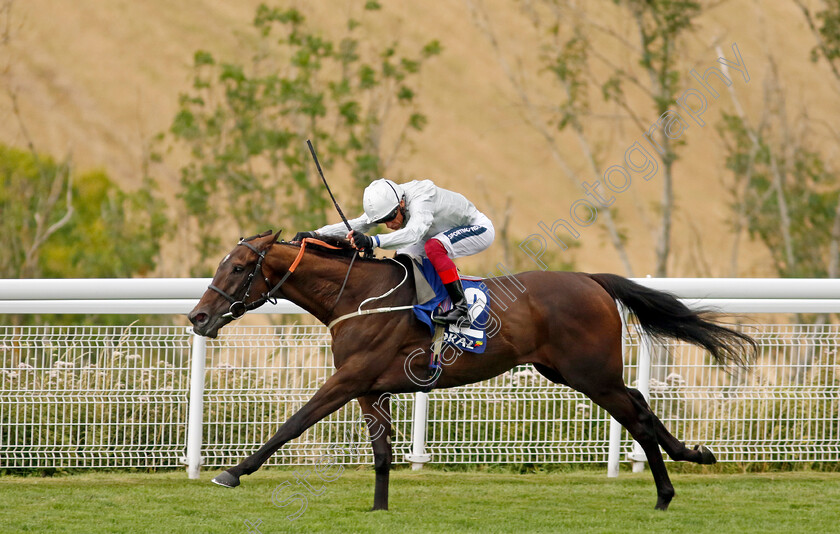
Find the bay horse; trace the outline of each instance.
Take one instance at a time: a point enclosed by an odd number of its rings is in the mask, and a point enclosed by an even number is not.
[[[375,473],[374,510],[387,510],[389,478],[392,456],[389,394],[415,392],[424,389],[413,377],[428,377],[429,357],[411,358],[412,354],[430,347],[430,331],[406,306],[416,302],[414,282],[403,264],[393,259],[361,258],[345,239],[332,238],[329,243],[287,243],[270,231],[241,241],[220,263],[210,286],[188,317],[198,334],[213,338],[230,321],[276,297],[290,300],[330,327],[335,372],[300,410],[293,414],[261,448],[238,464],[217,475],[212,482],[231,488],[240,485],[240,477],[255,472],[279,448],[355,398],[360,403],[372,440]],[[706,464],[716,463],[715,455],[701,444],[689,449],[666,429],[638,390],[626,386],[622,377],[622,321],[615,301],[627,307],[647,334],[655,338],[675,338],[704,347],[720,364],[745,365],[757,352],[753,338],[712,322],[706,312],[691,310],[668,293],[652,290],[614,274],[533,271],[484,280],[489,288],[496,288],[491,304],[500,324],[482,354],[464,353],[446,365],[435,384],[436,388],[450,388],[490,379],[519,365],[532,364],[547,380],[579,390],[619,421],[645,450],[657,491],[656,509],[666,510],[675,494],[659,446],[674,460]],[[398,307],[380,313],[358,315],[361,302],[386,295],[365,308]]]

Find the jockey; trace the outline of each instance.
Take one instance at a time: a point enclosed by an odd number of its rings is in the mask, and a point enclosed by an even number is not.
[[[327,225],[313,232],[298,232],[293,241],[320,235],[340,237],[345,234],[355,247],[362,250],[371,250],[376,247],[428,258],[440,277],[453,303],[451,310],[432,319],[441,324],[462,324],[462,318],[469,322],[468,306],[458,271],[452,259],[475,254],[487,248],[494,241],[495,231],[492,222],[461,194],[438,187],[430,180],[412,181],[401,185],[383,178],[374,181],[365,189],[363,199],[364,215],[349,221],[352,231],[347,233],[344,224]],[[393,233],[370,236],[364,234],[370,229],[383,222]]]

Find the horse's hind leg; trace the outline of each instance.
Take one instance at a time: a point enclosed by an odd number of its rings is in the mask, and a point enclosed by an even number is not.
[[[636,441],[640,443],[647,457],[657,489],[657,500],[656,509],[666,510],[675,493],[659,448],[657,429],[654,415],[649,409],[645,410],[625,386],[620,376],[620,367],[611,368],[607,365],[600,368],[601,376],[598,369],[575,369],[565,365],[566,370],[562,373],[557,369],[543,365],[535,364],[535,368],[551,381],[568,385],[590,397],[593,401],[606,410],[623,426],[627,429]],[[591,377],[595,377],[604,381],[594,385]],[[609,376],[611,370],[614,376]]]
[[[693,449],[689,448],[682,442],[672,435],[652,410],[641,392],[635,389],[626,387],[628,393],[639,410],[647,414],[653,422],[657,440],[671,459],[675,461],[685,461],[709,465],[717,462],[713,452],[703,445],[696,445]],[[566,381],[559,372],[548,367],[538,364],[534,364],[535,368],[544,376],[553,382],[568,385]]]
[[[654,423],[657,439],[659,443],[672,460],[679,461],[687,461],[702,464],[712,464],[716,463],[716,459],[713,453],[709,449],[702,445],[698,445],[691,449],[687,448],[684,442],[680,441],[671,434],[655,414],[640,391],[632,388],[626,388],[632,399],[639,409],[647,413]]]
[[[659,510],[667,510],[675,492],[671,483],[659,446],[656,426],[652,412],[643,410],[623,385],[622,386],[596,392],[582,391],[610,414],[629,431],[632,436],[643,448],[654,479],[657,491],[657,502],[655,508]]]

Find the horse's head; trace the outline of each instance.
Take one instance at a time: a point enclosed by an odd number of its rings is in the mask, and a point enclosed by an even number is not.
[[[263,261],[267,252],[278,239],[281,232],[274,234],[270,231],[262,234],[241,240],[233,250],[220,262],[211,284],[198,303],[188,316],[196,331],[199,335],[215,338],[222,327],[241,316],[247,311],[255,308],[267,301],[266,293],[271,289],[268,279],[263,272]]]

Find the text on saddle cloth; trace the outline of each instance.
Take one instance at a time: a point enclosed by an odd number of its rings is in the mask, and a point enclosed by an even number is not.
[[[444,335],[444,342],[466,351],[477,353],[483,353],[487,344],[486,327],[490,318],[488,311],[490,307],[490,298],[482,279],[474,277],[461,277],[464,288],[464,292],[470,307],[469,315],[471,324],[467,326],[459,327],[455,325],[447,325]],[[413,261],[418,291],[418,304],[414,306],[414,312],[416,317],[430,328],[430,334],[434,335],[435,325],[430,318],[436,307],[441,306],[441,311],[446,311],[452,307],[451,301],[444,286],[430,261],[426,258],[422,258],[421,264],[415,256]],[[429,287],[432,291],[423,291]],[[418,278],[421,273],[423,278]]]

